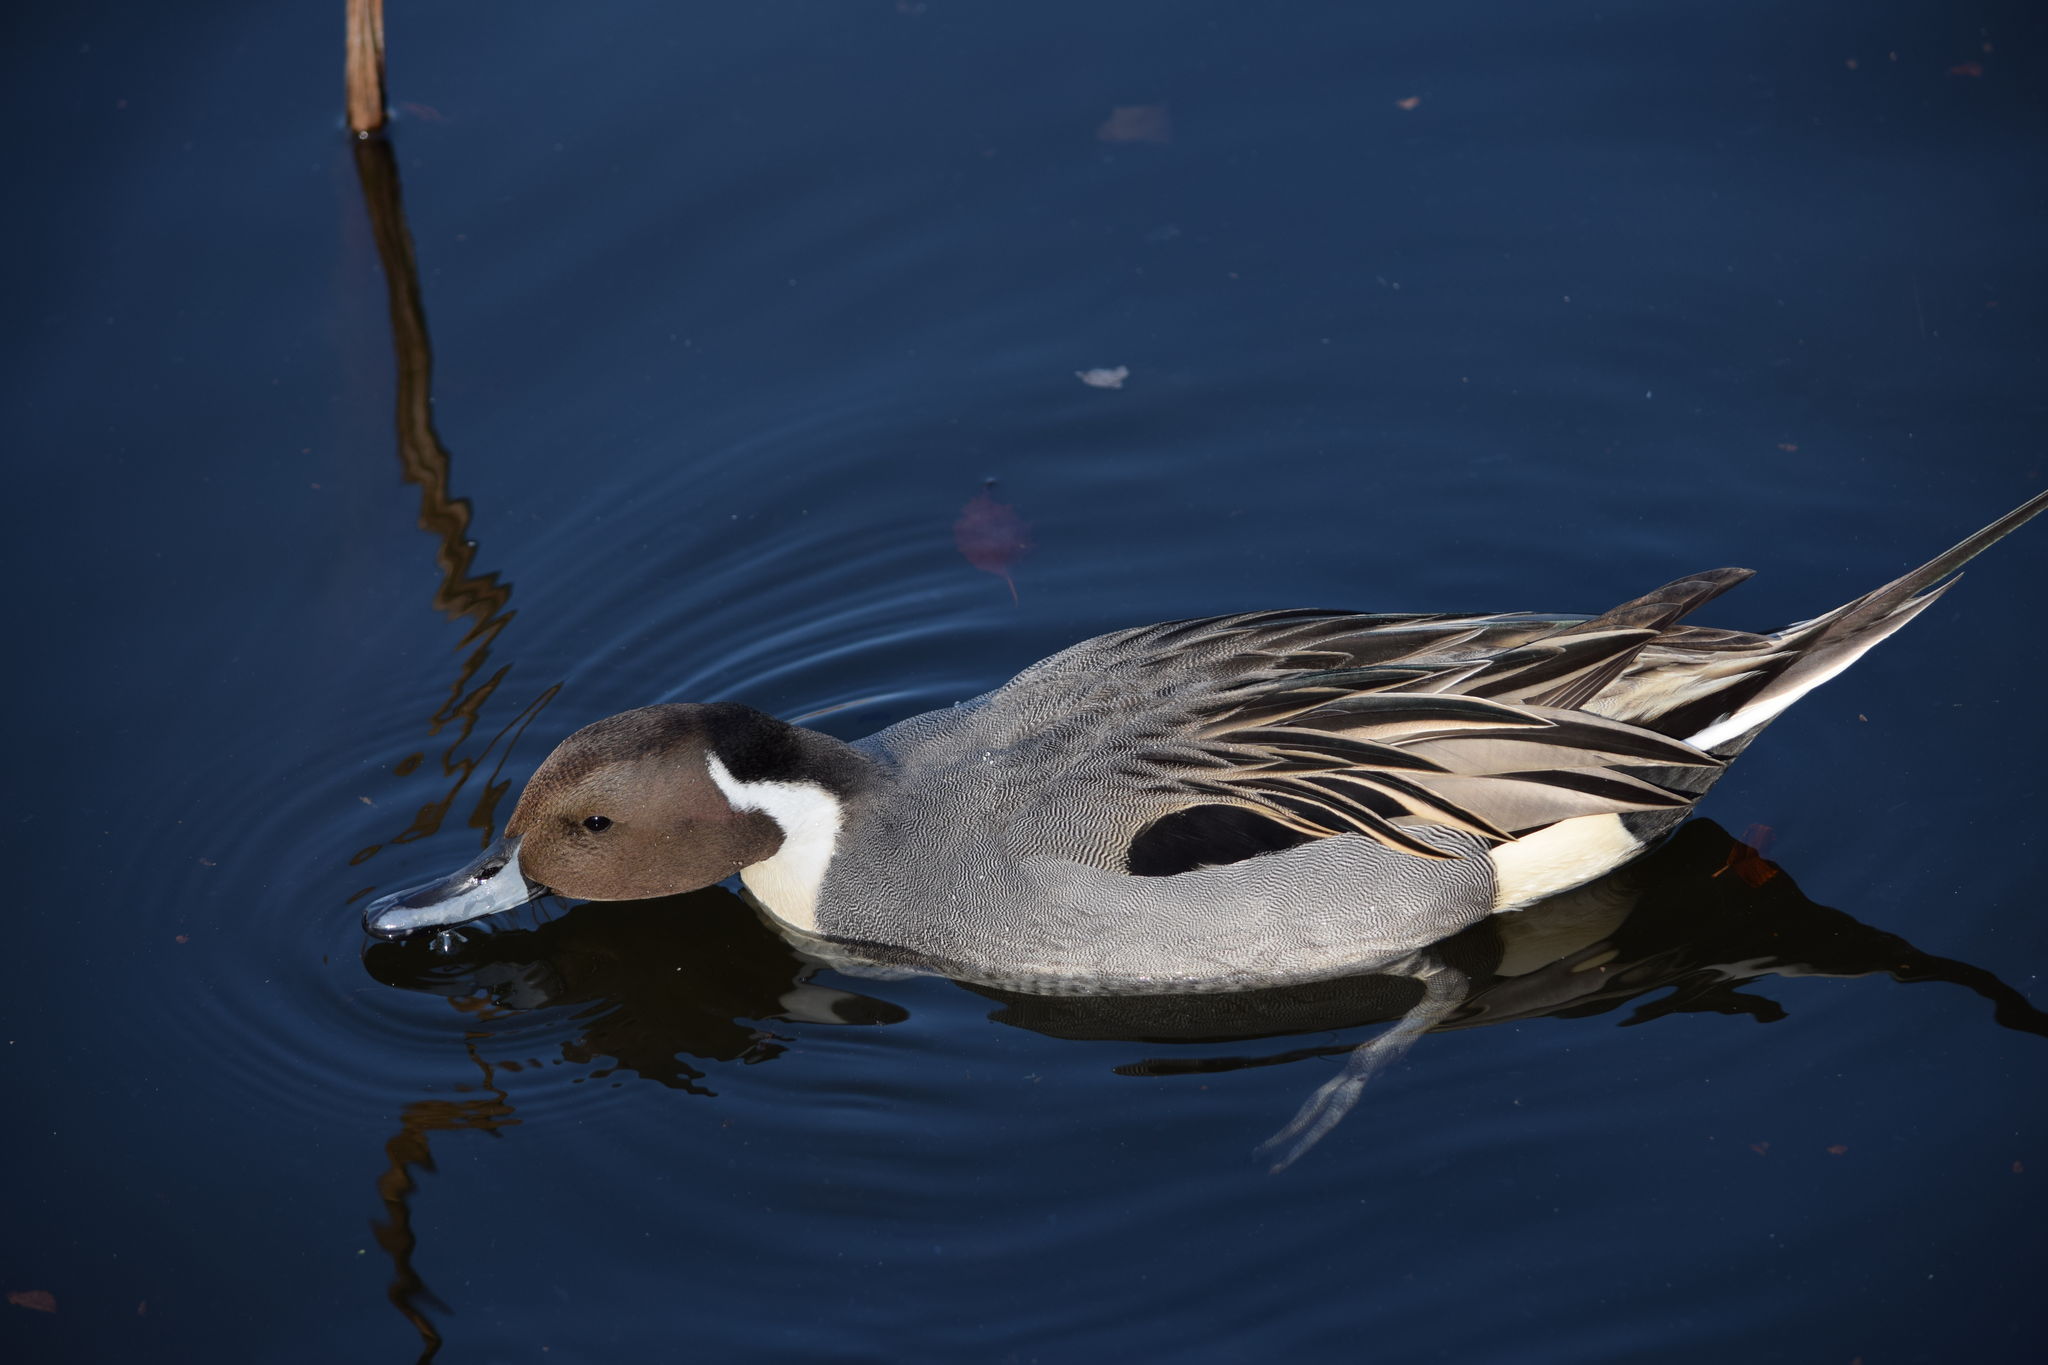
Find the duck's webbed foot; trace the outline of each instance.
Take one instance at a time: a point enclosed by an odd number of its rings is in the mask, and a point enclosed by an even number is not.
[[[1419,1037],[1447,1017],[1463,999],[1469,982],[1464,974],[1431,956],[1418,955],[1407,972],[1424,986],[1424,995],[1402,1018],[1379,1035],[1353,1049],[1339,1074],[1316,1090],[1288,1124],[1255,1149],[1262,1154],[1277,1154],[1269,1173],[1283,1171],[1336,1126],[1353,1107],[1373,1074],[1405,1053]]]

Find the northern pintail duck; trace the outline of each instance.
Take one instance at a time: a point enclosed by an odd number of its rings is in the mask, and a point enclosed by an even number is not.
[[[1337,975],[1396,960],[1481,919],[1577,887],[1634,857],[1671,830],[1766,724],[1929,606],[1965,562],[2048,506],[2046,491],[1925,565],[1831,612],[1766,635],[1681,624],[1686,615],[1752,575],[1732,567],[1685,577],[1601,614],[1366,614],[1329,610],[1265,611],[1144,626],[1083,640],[975,700],[907,719],[851,745],[736,703],[666,704],[626,711],[574,732],[538,767],[496,843],[452,877],[371,903],[365,927],[385,939],[464,923],[552,892],[571,898],[620,901],[684,892],[737,876],[778,930],[828,960],[936,973],[973,983],[1037,992],[1131,993],[1245,989]],[[1299,1151],[1331,1124],[1305,1112],[1288,1136]]]

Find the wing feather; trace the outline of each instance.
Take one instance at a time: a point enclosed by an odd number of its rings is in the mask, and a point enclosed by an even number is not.
[[[1057,743],[1062,761],[1042,790],[1048,827],[1094,799],[1089,767],[1071,756],[1094,753],[1121,774],[1122,808],[1098,817],[1140,829],[1165,816],[1203,805],[1241,808],[1299,836],[1363,835],[1421,858],[1445,856],[1417,835],[1417,826],[1433,825],[1499,844],[1576,815],[1681,809],[1709,784],[1721,761],[1673,738],[1587,709],[1661,667],[1671,641],[1703,634],[1675,623],[1685,612],[1747,576],[1742,570],[1721,570],[1680,580],[1597,617],[1511,613],[1370,615],[1320,610],[1273,611],[1163,623],[1085,641],[1026,670],[983,703],[987,747]]]
[[[1537,622],[1551,633],[1529,641],[1530,621],[1506,617],[1510,646],[1478,659],[1447,659],[1431,652],[1447,641],[1469,642],[1486,631],[1470,621],[1408,620],[1347,637],[1342,620],[1286,621],[1266,652],[1269,667],[1245,670],[1193,708],[1196,751],[1229,759],[1184,768],[1204,798],[1250,808],[1301,834],[1360,833],[1421,856],[1439,856],[1403,827],[1434,823],[1498,844],[1573,815],[1672,809],[1695,798],[1626,769],[1718,768],[1718,760],[1666,736],[1550,701],[1596,693],[1659,635],[1652,623],[1670,616],[1671,604],[1644,599],[1595,620]],[[1297,648],[1312,631],[1319,646],[1337,643],[1374,663],[1353,668],[1286,667],[1309,656]],[[1421,658],[1393,653],[1410,646],[1425,653]],[[1259,633],[1237,627],[1250,644]],[[1435,682],[1458,690],[1422,690]]]

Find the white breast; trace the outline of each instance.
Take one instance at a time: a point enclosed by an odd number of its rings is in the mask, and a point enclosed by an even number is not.
[[[715,754],[706,754],[708,772],[734,810],[763,812],[781,828],[784,841],[773,856],[741,870],[742,883],[779,919],[798,929],[815,931],[818,898],[842,828],[843,810],[839,800],[819,784],[804,782],[743,782],[736,778]]]

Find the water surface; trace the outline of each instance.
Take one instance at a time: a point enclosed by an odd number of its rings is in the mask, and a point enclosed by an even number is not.
[[[2044,527],[2002,544],[1904,634],[1774,726],[1633,893],[1633,912],[1551,963],[1484,936],[1464,946],[1485,989],[1295,1170],[1270,1178],[1250,1152],[1403,998],[1381,978],[1282,1000],[1107,1010],[809,970],[721,889],[643,906],[545,909],[447,958],[362,943],[360,897],[466,862],[553,740],[599,715],[661,699],[736,699],[849,736],[983,690],[1082,635],[1145,621],[1258,607],[1597,611],[1683,573],[1726,563],[1760,570],[1707,623],[1766,629],[1825,610],[1915,564],[2044,486],[2040,24],[2008,5],[978,5],[833,2],[583,10],[526,3],[393,8],[393,141],[434,367],[396,384],[391,312],[356,153],[338,131],[340,7],[68,8],[18,17],[10,46],[17,133],[10,332],[14,978],[6,999],[4,1289],[54,1302],[0,1311],[8,1360],[412,1361],[763,1360],[2033,1360],[2045,1321],[2033,1280],[2048,1168],[2039,813]],[[987,482],[1030,528],[1011,590],[958,552],[953,522]],[[1752,826],[1770,830],[1770,876],[1732,847]]]

